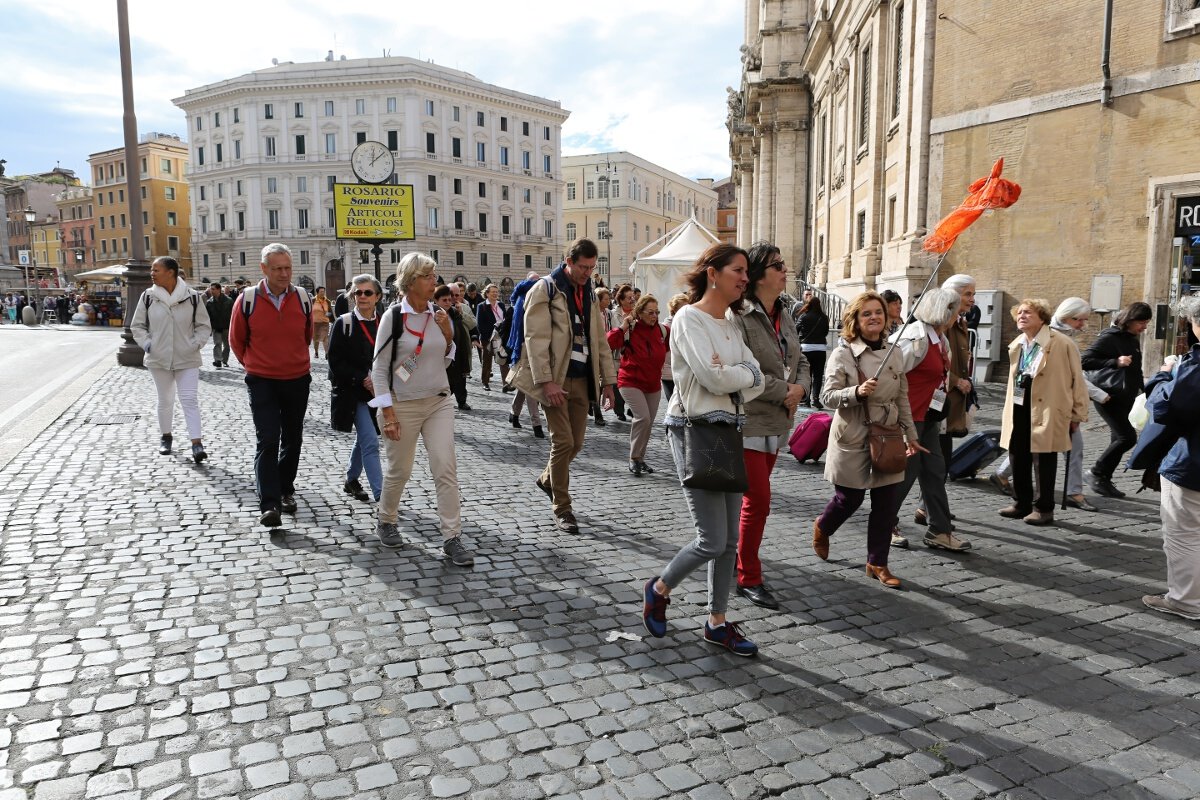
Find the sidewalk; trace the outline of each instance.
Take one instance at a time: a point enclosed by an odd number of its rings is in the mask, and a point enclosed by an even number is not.
[[[506,424],[508,396],[469,384],[472,412],[458,415],[457,447],[466,536],[478,552],[473,571],[442,562],[431,479],[420,454],[400,523],[411,545],[393,552],[376,544],[370,508],[341,494],[342,470],[353,436],[330,432],[324,361],[315,364],[294,528],[272,534],[257,526],[252,474],[254,438],[241,370],[202,371],[201,397],[210,462],[157,456],[153,387],[145,371],[115,367],[0,474],[0,800],[255,798],[282,800],[329,798],[755,798],[1194,797],[1200,794],[1200,626],[1146,611],[1139,598],[1165,587],[1156,495],[1097,501],[1101,513],[1060,512],[1057,527],[1036,529],[995,515],[1006,500],[981,482],[950,484],[951,503],[971,553],[893,550],[891,568],[905,583],[898,593],[864,578],[865,515],[861,513],[835,537],[829,563],[810,552],[811,522],[831,493],[818,467],[780,458],[773,483],[776,499],[763,545],[764,572],[785,608],[771,613],[733,597],[729,614],[762,649],[760,658],[743,661],[701,641],[705,576],[696,573],[673,594],[667,639],[646,641],[638,590],[694,534],[660,431],[646,459],[658,472],[636,479],[626,471],[628,425],[592,426],[571,483],[582,534],[559,534],[544,495],[533,485],[550,445]],[[96,425],[96,416],[121,412],[140,414],[133,423]],[[996,400],[980,414],[977,429],[999,421]],[[912,535],[913,494],[900,521]],[[1100,445],[1104,432],[1088,430],[1089,445]]]

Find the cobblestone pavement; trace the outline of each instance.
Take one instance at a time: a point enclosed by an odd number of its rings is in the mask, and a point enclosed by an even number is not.
[[[592,427],[572,485],[583,533],[557,533],[547,501],[533,483],[549,444],[506,425],[507,396],[471,386],[473,411],[459,416],[457,443],[467,535],[479,554],[473,571],[441,561],[430,475],[418,466],[401,521],[410,545],[394,552],[376,544],[370,508],[341,494],[340,468],[352,439],[329,431],[324,362],[317,362],[294,527],[272,534],[257,526],[251,476],[253,437],[241,371],[203,372],[202,395],[210,461],[198,468],[182,456],[157,456],[151,382],[143,371],[115,368],[0,473],[0,800],[248,798],[687,798],[1194,797],[1200,794],[1200,627],[1143,609],[1140,595],[1164,588],[1156,496],[1097,501],[1101,513],[1059,512],[1059,526],[1037,530],[996,516],[1005,499],[979,482],[949,488],[961,534],[976,544],[969,555],[915,549],[893,551],[892,568],[906,583],[898,593],[865,579],[863,515],[835,536],[831,561],[818,562],[808,544],[812,519],[831,491],[816,467],[782,457],[775,473],[776,501],[763,548],[766,575],[786,607],[772,614],[734,597],[730,614],[763,649],[758,660],[737,659],[702,642],[704,575],[694,575],[674,595],[667,639],[644,641],[638,590],[692,534],[662,436],[656,435],[649,458],[658,473],[636,479],[625,470],[628,426]],[[89,418],[119,408],[142,415],[130,424],[94,425]]]

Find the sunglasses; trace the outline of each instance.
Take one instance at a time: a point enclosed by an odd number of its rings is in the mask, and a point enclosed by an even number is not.
[[[774,269],[778,271],[783,271],[786,267],[785,261],[781,259],[781,260],[768,264],[768,268]]]
[[[376,291],[367,289],[369,290],[355,290],[353,293],[354,296],[371,297],[376,296]]]

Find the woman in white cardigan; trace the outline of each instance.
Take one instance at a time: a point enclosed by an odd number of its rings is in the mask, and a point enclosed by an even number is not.
[[[201,419],[198,397],[198,388],[201,351],[212,335],[209,317],[201,295],[189,287],[180,275],[180,266],[174,258],[160,257],[151,264],[152,285],[139,299],[135,307],[130,329],[136,343],[145,351],[144,362],[155,383],[158,397],[158,419],[161,436],[159,454],[168,455],[172,452],[172,422],[175,397],[177,392],[192,446],[192,457],[197,464],[207,458],[202,442]]]
[[[741,404],[758,396],[764,389],[763,376],[732,315],[740,311],[748,277],[747,252],[730,244],[716,244],[705,250],[687,277],[691,302],[675,315],[671,330],[672,371],[676,386],[665,416],[668,438],[681,480],[683,476],[683,428],[691,420],[740,424],[740,410],[731,395],[740,393]],[[643,622],[651,636],[664,637],[666,632],[666,609],[670,592],[698,567],[708,565],[709,617],[702,631],[704,640],[745,658],[756,655],[758,647],[743,636],[737,626],[725,618],[735,572],[742,493],[683,488],[697,533],[696,538],[678,552],[661,574],[645,583]],[[735,455],[742,456],[740,444]]]

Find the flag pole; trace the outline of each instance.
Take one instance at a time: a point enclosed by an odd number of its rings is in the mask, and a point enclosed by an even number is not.
[[[913,316],[916,306],[928,291],[931,284],[937,275],[941,265],[944,261],[950,250],[948,249],[942,253],[934,266],[928,279],[917,299],[913,304],[907,319],[895,336],[898,338],[908,326],[915,317]],[[872,379],[877,379],[890,359],[891,354],[895,347],[885,350],[885,355]]]

